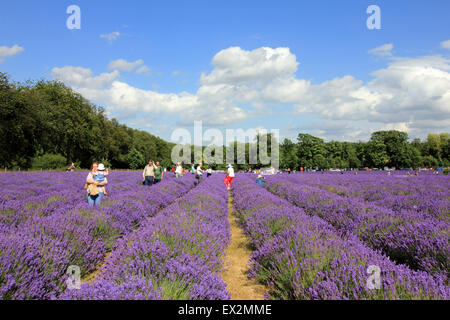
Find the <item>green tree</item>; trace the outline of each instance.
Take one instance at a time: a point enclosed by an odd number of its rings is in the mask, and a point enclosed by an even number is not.
[[[408,135],[407,133],[394,130],[388,131],[378,131],[373,133],[367,147],[369,159],[371,164],[379,168],[386,166],[400,168],[408,166],[412,166],[416,159],[414,156],[415,152],[411,149],[411,145],[408,142]]]
[[[307,134],[300,133],[297,139],[298,143],[297,148],[297,156],[299,161],[299,165],[303,167],[318,167],[324,164],[322,158],[325,158],[326,153],[325,144],[323,139]],[[322,157],[318,157],[319,154]]]
[[[441,140],[438,134],[428,134],[426,142],[426,146],[425,151],[426,149],[426,155],[428,155],[432,156],[436,159],[438,159],[442,151],[441,146]]]
[[[31,160],[40,144],[40,138],[39,133],[43,125],[41,117],[42,113],[39,109],[42,105],[41,100],[37,96],[32,94],[27,86],[21,86],[18,84],[10,83],[9,78],[6,74],[0,73],[0,145],[1,151],[0,161],[2,166],[17,168],[29,168],[31,165]]]
[[[131,169],[139,169],[144,167],[146,163],[145,159],[141,152],[140,152],[135,148],[133,147],[127,155],[127,157],[128,167]]]
[[[431,155],[427,155],[422,158],[422,164],[426,167],[437,167],[439,163],[437,159],[436,159],[432,156]]]
[[[59,154],[43,154],[45,155],[38,156],[32,159],[32,168],[37,170],[40,169],[44,170],[51,169],[62,169],[66,168],[68,162],[66,158]]]
[[[356,148],[353,143],[344,142],[343,146],[344,150],[345,158],[347,162],[348,163],[346,167],[351,168],[359,168],[362,166],[362,162],[358,157]]]
[[[383,168],[389,162],[389,158],[386,151],[386,146],[380,138],[376,136],[372,138],[367,144],[366,151],[367,161],[370,167]]]
[[[298,168],[299,160],[298,161],[297,150],[297,146],[289,139],[285,138],[280,146],[280,167],[286,169],[290,168],[292,170]]]

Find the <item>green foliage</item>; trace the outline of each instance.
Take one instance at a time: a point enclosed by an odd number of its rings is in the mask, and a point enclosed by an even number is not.
[[[132,129],[119,123],[116,119],[109,120],[106,116],[103,108],[95,106],[61,82],[53,81],[47,81],[29,82],[21,84],[11,82],[6,74],[0,72],[0,147],[2,151],[0,155],[0,167],[31,169],[33,157],[45,154],[58,154],[66,158],[69,165],[73,161],[78,167],[89,168],[93,161],[102,161],[107,167],[120,168],[128,168],[128,156],[133,148],[140,152],[147,161],[151,158],[167,166],[171,164],[170,156],[173,144],[167,142],[146,132]]]
[[[428,155],[422,158],[422,164],[427,167],[437,167],[439,163],[437,159],[430,155]]]
[[[63,156],[59,154],[43,154],[45,155],[34,157],[31,161],[32,165],[32,169],[38,170],[41,169],[45,170],[52,169],[61,169],[66,167],[67,165],[67,159]]]
[[[130,169],[137,169],[142,168],[144,167],[146,162],[144,156],[137,150],[133,147],[130,151],[127,156],[127,161]]]
[[[370,155],[373,163],[376,167],[381,168],[385,165],[389,167],[401,168],[406,167],[412,167],[418,165],[418,153],[413,150],[410,144],[408,144],[408,133],[392,130],[391,130],[389,131],[380,131],[373,133],[369,143]]]
[[[372,134],[370,141],[366,142],[341,142],[335,141],[325,142],[320,138],[301,133],[298,136],[296,144],[286,138],[280,146],[280,168],[285,169],[289,168],[297,170],[301,167],[322,169],[337,168],[360,168],[367,167],[374,168],[395,167],[399,169],[404,168],[424,166],[429,167],[445,167],[450,165],[449,153],[450,149],[450,139],[448,133],[434,134],[428,135],[427,140],[423,142],[418,138],[409,143],[407,133],[393,130],[388,131],[379,131]]]
[[[288,139],[284,139],[283,143],[280,146],[280,167],[284,169],[288,169],[288,168],[293,170],[297,168],[299,162],[297,154],[297,145],[292,142],[292,141]]]
[[[301,167],[317,167],[321,168],[325,163],[324,156],[326,152],[324,140],[320,138],[307,134],[300,133],[298,136],[297,154]]]
[[[386,150],[386,146],[382,138],[376,135],[372,135],[371,139],[368,143],[366,148],[369,167],[373,167],[382,168],[386,166],[389,162],[389,158]]]

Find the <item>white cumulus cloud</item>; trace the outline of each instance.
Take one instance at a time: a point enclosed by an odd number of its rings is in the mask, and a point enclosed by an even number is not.
[[[150,90],[139,89],[117,79],[119,72],[103,73],[95,77],[89,69],[68,66],[53,69],[53,75],[74,87],[89,99],[105,103],[110,110],[178,115],[180,125],[192,125],[194,120],[203,120],[205,125],[221,125],[242,121],[254,116],[261,116],[261,112],[266,110],[268,115],[277,113],[268,107],[283,103],[292,104],[292,115],[293,119],[306,115],[311,116],[318,121],[322,121],[323,127],[314,129],[323,137],[345,137],[349,139],[358,139],[369,136],[371,132],[381,128],[396,128],[405,130],[413,136],[448,128],[450,120],[450,60],[438,55],[419,57],[399,57],[391,56],[386,67],[372,72],[373,79],[366,83],[350,75],[332,79],[319,83],[296,76],[299,63],[295,55],[287,48],[270,48],[264,47],[249,51],[236,47],[220,50],[212,59],[213,69],[208,73],[203,73],[200,78],[200,86],[196,92],[164,93],[157,92],[157,88]],[[393,45],[386,46],[373,52],[386,54],[392,50]],[[132,62],[124,62],[122,70],[129,69]]]
[[[134,62],[128,62],[127,60],[123,59],[117,59],[119,60],[114,60],[109,63],[108,68],[108,69],[112,70],[131,71],[137,67],[143,64],[144,64],[144,60],[140,59]]]
[[[272,48],[264,47],[249,51],[244,50],[239,47],[232,47],[221,51],[215,55],[212,61],[214,68],[210,74],[202,74],[200,81],[203,84],[212,84],[227,83],[236,84],[250,82],[257,83],[266,83],[275,77],[290,75],[297,71],[298,63],[295,56],[290,52],[289,48]]]
[[[442,129],[442,120],[449,124],[450,116],[450,61],[440,56],[428,56],[415,58],[393,58],[386,68],[372,72],[374,79],[366,84],[350,76],[334,79],[318,85],[312,85],[305,95],[295,105],[294,110],[300,114],[310,113],[323,119],[336,120],[348,120],[356,122],[368,121],[382,128],[395,128],[404,130],[414,135],[422,135],[425,131],[432,132],[438,129]],[[421,126],[426,123],[425,128]]]
[[[149,73],[150,73],[150,68],[144,65],[145,66],[142,66],[136,70],[136,74]]]
[[[58,68],[56,67],[52,69],[51,73],[54,78],[64,82],[65,83],[76,88],[97,89],[102,89],[112,84],[114,80],[118,77],[120,73],[116,70],[110,73],[103,73],[98,76],[94,76],[92,71],[86,68],[70,66],[64,66],[66,67]]]
[[[385,44],[375,48],[368,51],[369,54],[371,54],[383,57],[388,56],[392,56],[392,52],[393,48],[394,47],[392,43],[388,43],[390,44]]]
[[[18,45],[15,45],[11,47],[4,46],[0,46],[0,63],[2,63],[6,57],[10,57],[15,55],[25,50],[24,49],[24,48]]]
[[[102,34],[101,33],[100,38],[105,38],[103,39],[109,40],[107,41],[111,43],[115,40],[121,35],[121,33],[117,31],[113,32],[112,32],[108,34]]]
[[[446,41],[441,42],[441,48],[448,49],[450,49],[450,40],[446,40]]]

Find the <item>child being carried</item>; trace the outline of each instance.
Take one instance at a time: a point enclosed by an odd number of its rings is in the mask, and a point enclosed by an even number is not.
[[[100,183],[106,180],[105,179],[105,178],[109,173],[107,168],[106,170],[103,163],[99,164],[97,173],[93,177],[96,182]],[[99,192],[103,192],[104,195],[108,195],[104,186],[98,186],[99,190]]]

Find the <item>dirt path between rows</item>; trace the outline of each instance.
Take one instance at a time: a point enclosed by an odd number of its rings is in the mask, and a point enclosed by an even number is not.
[[[248,279],[248,275],[250,267],[248,263],[251,257],[252,252],[250,248],[250,242],[245,235],[243,231],[235,221],[235,218],[233,214],[233,199],[229,191],[228,213],[229,211],[228,218],[231,230],[231,244],[226,248],[225,255],[225,263],[224,263],[226,270],[222,273],[222,277],[225,283],[227,283],[227,290],[230,292],[232,300],[263,300],[266,291],[266,287],[260,284],[254,279]]]
[[[102,262],[98,265],[94,271],[88,274],[80,280],[81,284],[88,282],[91,283],[101,279],[100,278],[101,272],[103,268],[106,264],[108,260],[112,253],[113,252],[107,252]]]

